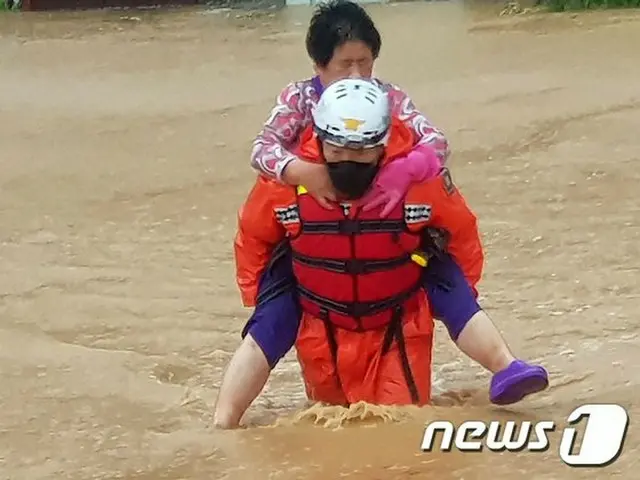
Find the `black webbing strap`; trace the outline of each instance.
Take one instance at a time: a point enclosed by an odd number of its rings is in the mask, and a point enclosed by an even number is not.
[[[384,355],[388,353],[395,338],[398,345],[398,350],[406,383],[410,393],[411,399],[414,404],[419,404],[419,394],[411,368],[407,353],[405,340],[402,325],[404,311],[402,307],[396,307],[394,310],[392,320],[386,331],[382,346],[382,354]]]
[[[293,259],[303,265],[321,269],[335,273],[340,273],[358,275],[388,270],[404,265],[411,262],[411,256],[408,252],[395,258],[385,259],[346,259],[348,260],[321,258],[308,256],[293,251]]]
[[[414,295],[420,287],[419,282],[408,289],[396,295],[374,302],[340,302],[325,298],[300,285],[297,286],[298,292],[301,296],[330,312],[334,312],[346,316],[357,318],[376,314],[392,308],[397,305],[402,305]]]
[[[402,220],[373,220],[345,219],[334,221],[307,221],[303,219],[301,222],[301,233],[308,234],[335,234],[352,235],[362,233],[391,233],[400,232],[405,230],[405,222]]]

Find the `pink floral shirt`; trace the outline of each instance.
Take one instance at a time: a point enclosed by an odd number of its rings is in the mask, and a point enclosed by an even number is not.
[[[297,157],[289,150],[295,146],[300,134],[312,121],[311,113],[319,98],[311,79],[288,84],[277,98],[276,102],[261,132],[254,141],[251,156],[251,164],[254,169],[268,177],[280,179],[285,167]],[[449,155],[448,141],[440,130],[433,126],[425,116],[419,112],[407,94],[393,85],[373,80],[388,93],[392,108],[392,114],[405,123],[414,133],[417,139],[417,144],[428,144],[434,148],[444,165]]]

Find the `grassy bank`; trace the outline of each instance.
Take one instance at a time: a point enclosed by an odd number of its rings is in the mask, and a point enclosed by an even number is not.
[[[565,11],[576,10],[595,9],[618,8],[629,8],[640,7],[640,0],[541,0],[536,3],[547,6],[551,11]]]

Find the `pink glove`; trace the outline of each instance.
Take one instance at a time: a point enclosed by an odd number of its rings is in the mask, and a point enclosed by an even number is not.
[[[363,199],[363,211],[368,211],[384,205],[381,215],[382,218],[388,216],[399,203],[403,201],[412,183],[420,183],[436,176],[442,168],[442,164],[434,149],[428,145],[418,145],[408,154],[404,157],[395,159],[383,167],[378,175],[372,188]]]

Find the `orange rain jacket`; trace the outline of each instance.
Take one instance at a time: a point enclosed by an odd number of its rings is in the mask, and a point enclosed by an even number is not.
[[[429,402],[431,391],[431,367],[433,324],[426,296],[421,290],[418,294],[418,307],[405,311],[399,327],[395,325],[380,329],[361,332],[329,327],[324,320],[303,311],[296,347],[309,399],[334,404],[346,404],[362,401],[378,404],[424,404]],[[275,214],[296,207],[298,189],[259,176],[239,214],[239,226],[235,241],[236,275],[244,306],[255,306],[260,276],[266,267],[275,246],[287,237],[294,237],[300,233],[300,222],[282,222],[282,215]],[[447,170],[443,170],[441,175],[411,188],[405,200],[405,205],[431,205],[431,214],[421,222],[406,225],[410,231],[419,232],[428,227],[445,229],[449,234],[448,250],[463,270],[468,281],[474,288],[481,276],[484,258],[475,215],[471,212],[462,196],[453,184]],[[407,154],[414,144],[411,132],[400,122],[394,119],[383,165]],[[322,162],[317,140],[310,127],[302,135],[298,155],[307,161]],[[322,256],[322,251],[314,256]]]

